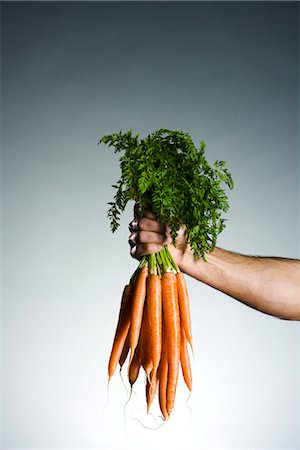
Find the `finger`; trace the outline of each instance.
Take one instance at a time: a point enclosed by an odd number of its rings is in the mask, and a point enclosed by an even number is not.
[[[150,218],[144,217],[138,221],[138,228],[139,230],[152,231],[157,233],[166,234],[166,227],[155,220]]]
[[[162,250],[163,246],[160,244],[150,243],[146,243],[148,244],[142,244],[136,245],[132,247],[130,253],[132,257],[136,259],[140,259],[142,256],[158,252]]]
[[[137,244],[151,244],[151,243],[155,244],[159,244],[161,245],[166,244],[171,242],[171,238],[166,236],[165,234],[158,233],[150,231],[138,231],[140,232],[136,233],[135,240]]]
[[[145,214],[144,212],[144,217],[148,217],[150,219],[156,220],[156,216],[150,209],[146,209]]]

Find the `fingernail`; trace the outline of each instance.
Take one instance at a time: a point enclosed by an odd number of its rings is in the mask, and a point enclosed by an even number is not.
[[[172,240],[171,236],[167,236],[167,238],[165,240],[165,244],[168,244],[172,242]]]
[[[171,228],[168,226],[166,226],[166,233],[170,233],[171,232]]]

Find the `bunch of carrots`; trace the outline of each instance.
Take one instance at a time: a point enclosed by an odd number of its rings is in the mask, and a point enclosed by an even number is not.
[[[147,209],[152,210],[158,222],[169,226],[174,246],[179,229],[184,226],[187,242],[195,259],[201,258],[206,261],[205,255],[213,250],[217,241],[217,237],[225,227],[225,220],[222,216],[229,208],[227,196],[223,186],[233,189],[233,181],[224,161],[217,160],[211,166],[205,156],[206,145],[202,140],[197,148],[189,133],[161,128],[144,138],[132,134],[132,130],[103,136],[99,142],[114,148],[114,152],[121,155],[119,160],[121,173],[119,180],[112,186],[115,190],[114,200],[109,203],[108,216],[112,232],[116,231],[120,224],[120,218],[130,200],[139,204],[139,214],[144,214]],[[149,412],[157,391],[161,411],[165,420],[169,418],[174,406],[177,384],[181,366],[183,377],[189,390],[193,388],[189,352],[192,347],[192,337],[188,295],[184,277],[174,262],[166,245],[160,252],[143,257],[128,285],[124,288],[118,321],[108,367],[108,375],[110,380],[118,365],[122,368],[128,356],[128,377],[131,388],[137,379],[141,366],[146,374],[146,393],[147,409]]]
[[[187,387],[191,392],[192,388],[192,377],[189,353],[189,345],[192,350],[192,339],[189,297],[185,279],[173,259],[166,244],[159,253],[144,256],[140,262],[138,267],[123,291],[118,320],[108,366],[108,376],[110,380],[119,365],[120,371],[128,358],[128,378],[131,388],[136,381],[142,366],[146,375],[146,384],[145,393],[148,413],[155,398],[155,394],[158,393],[159,404],[164,420],[169,418],[174,406],[177,384],[181,366],[182,374]]]

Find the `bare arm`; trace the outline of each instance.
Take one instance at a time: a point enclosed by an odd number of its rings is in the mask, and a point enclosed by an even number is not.
[[[167,243],[174,259],[183,272],[200,281],[234,298],[255,309],[271,315],[285,319],[300,320],[300,260],[274,257],[265,257],[249,256],[236,253],[219,248],[215,248],[211,253],[206,255],[207,263],[200,259],[195,261],[191,251],[184,241],[183,233],[179,233],[176,249],[172,244],[170,237],[166,228],[156,222],[155,217],[151,212],[147,212],[144,218],[140,219],[138,223],[138,231],[132,233],[130,240],[132,248],[131,252],[132,256],[138,258],[145,254],[152,253],[160,250],[163,244]]]
[[[213,252],[207,255],[207,264],[201,260],[193,261],[193,257],[188,248],[182,257],[179,266],[181,270],[193,277],[223,292],[257,310],[282,318],[300,320],[300,261],[281,258],[269,257],[256,257],[243,255],[235,253],[219,248],[215,248]]]

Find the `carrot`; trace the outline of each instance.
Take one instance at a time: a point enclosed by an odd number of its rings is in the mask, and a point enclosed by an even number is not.
[[[153,364],[154,376],[158,368],[161,356],[162,340],[162,303],[161,280],[160,276],[153,274],[149,274],[147,281],[147,297],[146,301],[147,307],[147,314],[149,326],[149,344],[151,351],[151,356]]]
[[[176,276],[173,272],[164,272],[162,276],[162,291],[163,307],[164,321],[166,333],[167,356],[168,362],[168,371],[167,394],[167,410],[169,416],[174,406],[179,371],[180,353],[180,322],[177,287]]]
[[[118,323],[116,329],[108,366],[108,374],[109,380],[113,376],[122,353],[127,334],[130,326],[130,315],[132,296],[133,286],[130,284],[124,287],[119,313]]]
[[[146,389],[147,413],[148,412],[149,414],[151,406],[154,400],[157,386],[157,371],[153,371],[155,370],[153,369],[150,374],[150,375],[147,380]]]
[[[187,386],[190,391],[192,390],[192,375],[189,356],[187,344],[187,339],[185,334],[185,330],[181,326],[181,332],[180,353],[180,360],[183,377],[185,382]]]
[[[176,275],[177,282],[178,296],[180,315],[181,326],[182,326],[185,332],[186,337],[192,349],[192,337],[191,326],[190,307],[188,291],[185,278],[182,272],[178,272]]]
[[[128,376],[129,382],[132,388],[133,385],[136,381],[138,377],[140,369],[141,364],[140,361],[140,348],[139,346],[137,347],[132,360],[129,365]]]
[[[129,333],[127,333],[126,339],[124,345],[122,352],[122,353],[119,360],[120,370],[121,370],[127,358],[129,351]]]
[[[150,336],[150,330],[147,311],[147,303],[145,303],[144,308],[141,328],[140,335],[139,346],[140,344],[140,356],[141,364],[143,367],[148,378],[153,366],[152,357],[151,353]]]
[[[158,377],[159,383],[158,387],[159,391],[159,403],[161,411],[165,420],[168,419],[169,415],[167,409],[167,394],[168,372],[168,359],[167,348],[165,338],[165,328],[163,325],[162,353],[161,359],[158,371]]]
[[[143,315],[143,311],[146,293],[146,281],[148,274],[148,267],[143,267],[139,270],[134,286],[134,290],[132,303],[131,316],[131,324],[129,332],[130,363],[132,361],[134,354],[136,348],[138,343]]]

